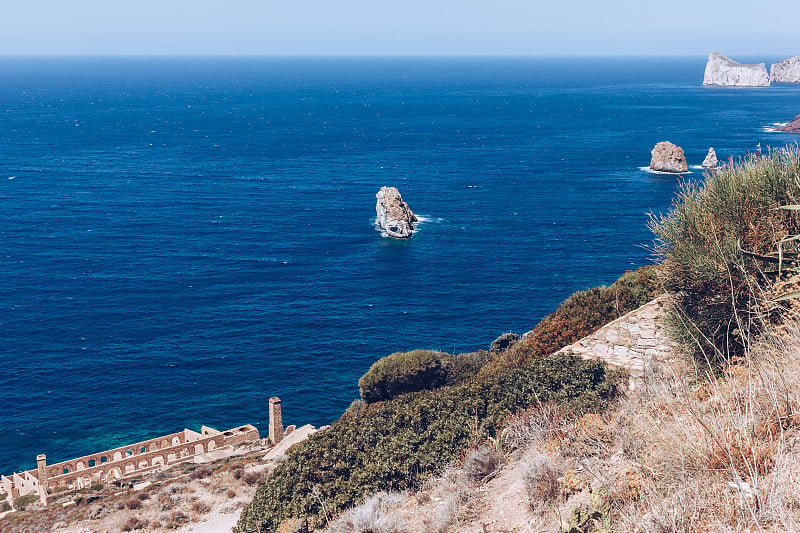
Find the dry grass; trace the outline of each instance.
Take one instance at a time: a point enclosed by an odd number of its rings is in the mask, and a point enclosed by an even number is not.
[[[370,498],[363,504],[353,508],[346,512],[329,526],[327,532],[332,533],[402,533],[408,530],[408,526],[401,516],[396,511],[398,506],[406,499],[401,493],[380,492]]]
[[[603,413],[569,418],[550,405],[541,405],[509,420],[500,437],[502,455],[511,461],[491,480],[477,485],[470,478],[470,468],[452,468],[404,502],[395,502],[389,513],[402,518],[414,531],[507,532],[511,523],[521,531],[555,531],[595,512],[574,531],[592,531],[605,519],[613,531],[638,532],[800,531],[800,323],[785,323],[776,331],[770,331],[748,345],[745,355],[716,376],[708,376],[703,365],[695,365],[693,358],[649,377],[634,393]],[[509,488],[518,482],[523,490],[515,492]],[[523,507],[511,500],[528,499]],[[512,520],[502,514],[516,513]]]
[[[790,531],[800,529],[800,480],[798,476],[798,407],[800,399],[800,331],[795,325],[779,335],[766,334],[718,379],[705,379],[690,369],[651,381],[645,393],[621,406],[628,422],[621,434],[631,459],[637,464],[641,480],[638,501],[626,501],[620,517],[626,529],[648,531],[676,531],[763,530]]]

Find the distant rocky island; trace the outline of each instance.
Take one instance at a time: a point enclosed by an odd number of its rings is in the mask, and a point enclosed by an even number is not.
[[[770,85],[770,78],[764,63],[754,64],[744,64],[737,62],[718,52],[712,52],[709,56],[704,75],[703,84],[721,86],[754,87],[765,87]]]
[[[377,220],[379,225],[389,237],[405,239],[411,237],[415,228],[415,224],[419,220],[405,202],[397,188],[383,186],[376,195],[377,202],[376,207]]]
[[[701,165],[703,169],[710,169],[718,167],[718,159],[715,151],[713,147],[709,147],[708,152]]]
[[[770,70],[770,81],[774,83],[800,83],[800,56],[795,56],[771,65]]]
[[[656,144],[651,153],[651,158],[650,169],[657,172],[684,173],[688,171],[688,166],[684,151],[682,148],[668,141],[663,141]]]
[[[709,57],[704,74],[703,85],[741,87],[766,87],[773,83],[800,83],[800,56],[795,56],[772,64],[768,73],[765,63],[751,64],[745,64],[737,62],[718,52],[712,52]]]

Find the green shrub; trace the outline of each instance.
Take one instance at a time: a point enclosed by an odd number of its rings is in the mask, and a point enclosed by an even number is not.
[[[413,350],[415,351],[393,353],[376,361],[371,367],[359,380],[359,387],[362,399],[367,403],[387,400],[402,394],[424,390],[429,390],[443,386],[446,382],[447,370],[442,359],[448,354],[426,350]]]
[[[477,352],[472,352],[455,355],[445,354],[443,359],[446,369],[446,384],[449,385],[460,383],[476,375],[491,359],[490,355],[487,351],[481,350]]]
[[[287,452],[287,458],[257,490],[251,503],[245,507],[235,530],[239,532],[274,531],[283,520],[301,517],[311,529],[325,526],[327,516],[332,517],[381,490],[403,490],[417,487],[428,474],[462,457],[466,450],[496,434],[506,418],[541,402],[555,402],[571,413],[602,410],[614,395],[620,374],[607,371],[601,362],[584,360],[563,354],[536,359],[522,366],[495,373],[485,373],[454,386],[431,391],[411,393],[399,398],[367,405],[364,409],[347,413],[325,430],[319,432]]]
[[[650,265],[626,272],[609,287],[598,287],[575,293],[559,306],[557,310],[544,318],[536,327],[505,354],[501,363],[516,365],[546,356],[591,334],[601,327],[621,316],[636,309],[661,294],[661,286],[658,280],[655,266]]]
[[[15,509],[19,511],[23,511],[31,504],[39,501],[39,497],[37,493],[31,493],[26,495],[17,497],[13,501]]]
[[[427,350],[416,350],[408,352],[397,352],[378,360],[358,381],[362,400],[353,403],[348,410],[361,408],[363,403],[371,403],[388,400],[402,394],[424,390],[431,390],[447,385],[454,385],[475,376],[491,359],[490,354],[483,350],[455,355]]]
[[[666,289],[674,294],[677,300],[677,309],[687,328],[682,337],[692,343],[696,354],[719,362],[742,352],[745,343],[755,331],[751,318],[758,315],[758,300],[754,286],[764,281],[762,270],[765,265],[741,252],[740,248],[759,254],[770,252],[777,241],[796,232],[800,226],[798,213],[774,209],[780,206],[797,203],[800,198],[800,153],[796,146],[773,151],[764,158],[752,156],[710,174],[702,184],[691,182],[683,185],[667,215],[655,218],[650,226],[658,239],[657,250],[664,260],[662,270]]]

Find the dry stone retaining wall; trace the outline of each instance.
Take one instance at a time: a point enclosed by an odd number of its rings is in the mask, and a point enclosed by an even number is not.
[[[669,337],[664,320],[670,297],[664,295],[627,314],[604,326],[594,333],[569,346],[563,348],[557,353],[570,352],[586,359],[603,359],[609,366],[627,369],[630,373],[632,388],[636,381],[659,367],[674,362],[679,352],[679,345]]]

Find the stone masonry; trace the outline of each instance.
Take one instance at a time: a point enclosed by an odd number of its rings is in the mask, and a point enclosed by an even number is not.
[[[273,397],[269,399],[269,438],[273,445],[280,443],[284,437],[284,429],[282,421],[282,417],[281,400],[277,397]]]
[[[57,491],[82,489],[97,483],[106,483],[160,470],[177,463],[191,461],[207,453],[247,442],[257,441],[260,437],[257,428],[248,424],[222,432],[203,425],[199,433],[188,429],[179,432],[53,464],[48,464],[46,454],[37,455],[37,468],[8,476],[0,475],[0,494],[12,499],[32,493],[38,493],[40,502],[46,506],[48,502],[48,495]]]
[[[602,359],[611,367],[624,368],[629,371],[631,379],[631,387],[635,388],[636,382],[657,368],[674,362],[679,352],[679,345],[669,337],[664,320],[669,297],[664,295],[627,314],[604,326],[594,333],[569,346],[563,348],[557,353],[570,352],[586,359]]]

